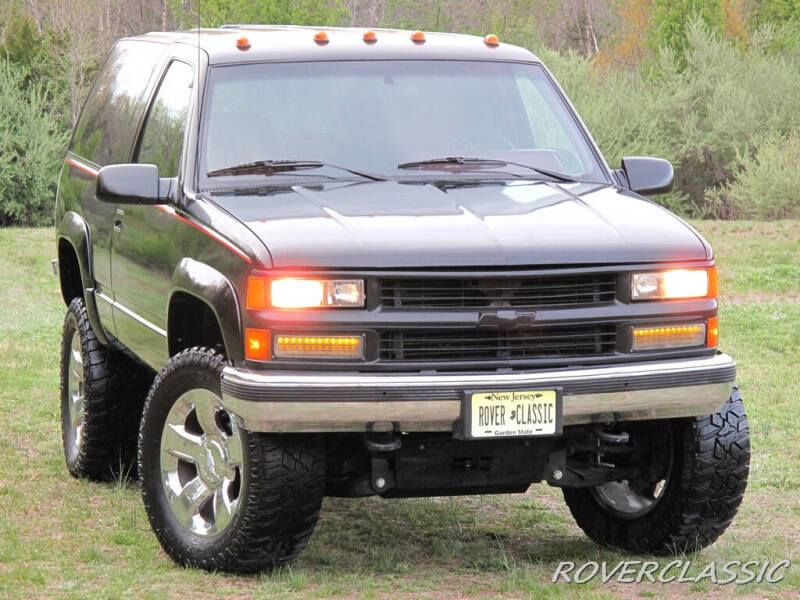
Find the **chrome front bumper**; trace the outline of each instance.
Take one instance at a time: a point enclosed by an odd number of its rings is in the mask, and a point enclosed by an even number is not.
[[[696,416],[716,412],[729,397],[736,373],[736,364],[730,356],[721,353],[710,357],[618,364],[599,367],[484,374],[394,374],[372,373],[346,374],[256,371],[227,367],[222,376],[223,406],[242,419],[246,430],[265,432],[428,431],[454,431],[460,418],[464,394],[469,391],[482,392],[562,388],[564,424],[574,424]]]

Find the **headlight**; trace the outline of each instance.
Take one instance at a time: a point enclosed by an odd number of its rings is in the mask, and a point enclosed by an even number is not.
[[[686,269],[633,274],[631,281],[631,300],[644,300],[717,297],[717,286],[716,269],[712,267],[708,269]]]
[[[364,307],[364,280],[325,280],[298,278],[289,278],[269,279],[261,277],[250,277],[248,281],[247,300],[247,307],[253,309],[261,309],[270,307],[281,308],[344,307]]]

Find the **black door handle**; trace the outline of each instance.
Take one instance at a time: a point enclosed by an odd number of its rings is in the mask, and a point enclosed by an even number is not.
[[[116,232],[120,232],[123,224],[122,221],[122,217],[125,213],[123,209],[117,207],[116,211],[116,215],[113,227]]]

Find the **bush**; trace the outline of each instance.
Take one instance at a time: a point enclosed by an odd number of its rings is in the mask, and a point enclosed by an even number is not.
[[[686,46],[680,58],[668,48],[662,48],[657,62],[634,71],[623,68],[598,69],[590,60],[575,54],[563,54],[547,51],[540,53],[573,100],[611,166],[617,168],[623,155],[659,156],[672,161],[676,170],[676,192],[657,199],[675,211],[693,216],[730,218],[744,212],[742,191],[734,201],[725,195],[740,188],[733,185],[737,177],[745,177],[759,161],[757,157],[763,139],[779,140],[790,137],[800,130],[800,53],[785,45],[778,53],[773,42],[777,36],[784,45],[791,36],[785,28],[763,28],[750,47],[743,50],[732,42],[719,39],[700,21],[694,19],[687,28]],[[792,192],[796,203],[800,197],[800,187]],[[763,150],[768,153],[778,142],[773,141]]]
[[[730,216],[714,212],[715,205],[707,203],[707,194],[727,184],[735,176],[739,158],[753,155],[763,137],[788,135],[800,129],[800,62],[766,53],[755,47],[743,53],[730,42],[716,40],[698,23],[693,23],[688,30],[689,47],[686,52],[687,68],[681,71],[665,60],[663,65],[664,83],[672,92],[674,103],[668,115],[668,133],[681,168],[677,181],[680,188],[688,194],[691,212],[697,216]]]
[[[716,204],[719,212],[733,218],[766,219],[800,218],[800,133],[794,133],[787,138],[771,137],[760,144],[754,156],[748,154],[738,157],[734,180],[711,193],[710,200]]]
[[[46,91],[42,84],[26,82],[25,70],[12,64],[4,59],[0,59],[0,140],[0,225],[44,225],[52,222],[55,188],[68,136],[56,119],[48,111],[46,105]]]
[[[653,156],[669,159],[678,173],[681,169],[680,157],[670,139],[669,122],[666,116],[672,108],[671,90],[662,85],[653,85],[647,76],[640,71],[625,69],[598,70],[591,60],[576,53],[560,53],[546,49],[538,55],[552,71],[573,102],[611,168],[620,168],[622,156]],[[682,214],[689,214],[689,203],[685,194],[678,190],[669,194],[656,197],[658,201],[672,210]]]

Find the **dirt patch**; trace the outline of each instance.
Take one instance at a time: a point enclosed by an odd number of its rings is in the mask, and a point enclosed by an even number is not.
[[[776,294],[764,292],[753,291],[743,294],[736,294],[732,295],[724,294],[720,294],[720,304],[725,305],[739,305],[759,303],[768,304],[784,303],[793,304],[800,304],[800,294]]]

